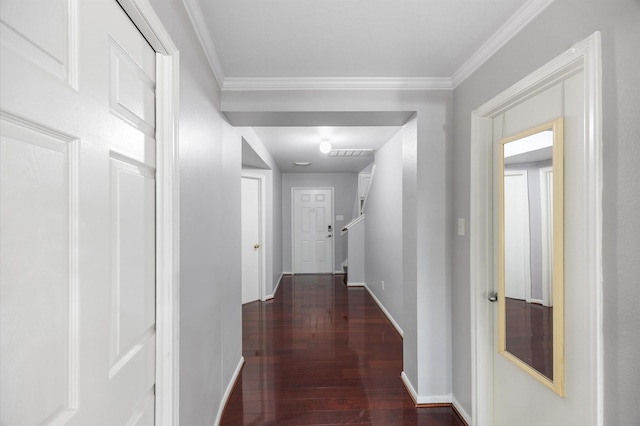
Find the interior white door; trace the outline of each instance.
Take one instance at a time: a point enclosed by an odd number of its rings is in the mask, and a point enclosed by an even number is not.
[[[587,281],[584,249],[587,245],[585,231],[587,215],[584,209],[586,193],[583,178],[585,174],[582,161],[586,147],[584,143],[584,74],[580,72],[494,118],[493,123],[494,155],[499,155],[498,143],[500,139],[554,119],[564,115],[564,161],[565,227],[564,231],[565,259],[565,398],[559,396],[498,353],[497,344],[497,304],[495,310],[493,333],[493,426],[517,425],[522,426],[577,424],[584,425],[591,424],[588,407],[593,403],[591,385],[593,381],[590,351],[594,350],[590,339],[589,318],[590,295],[582,286]],[[494,191],[494,201],[498,194],[496,184]],[[494,257],[497,252],[497,244],[494,244]],[[493,211],[496,218],[498,213],[497,208]]]
[[[294,273],[333,273],[333,226],[332,222],[333,210],[332,202],[333,194],[333,189],[292,188],[293,208]]]
[[[531,277],[530,265],[529,206],[527,170],[505,170],[504,187],[504,198],[510,202],[505,202],[505,295],[508,298],[530,301]]]
[[[1,4],[2,58],[1,65],[0,220],[0,301],[1,365],[0,423],[4,425],[68,424],[73,425],[154,425],[155,395],[155,53],[114,0],[82,1],[3,0]]]
[[[261,280],[261,255],[262,251],[261,230],[261,183],[260,179],[248,177],[242,177],[241,194],[241,221],[242,255],[242,302],[243,304],[259,300],[260,296]]]

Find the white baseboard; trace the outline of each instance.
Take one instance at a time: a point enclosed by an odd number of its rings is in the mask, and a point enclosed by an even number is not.
[[[240,373],[243,365],[245,361],[242,355],[238,364],[229,382],[221,400],[219,406],[218,411],[214,425],[218,426],[220,424],[224,409]]]
[[[380,301],[369,287],[363,282],[365,288],[369,294],[379,307],[391,323],[399,334],[403,337],[403,331],[399,324],[395,320],[392,315],[391,315]]]
[[[276,286],[273,290],[271,294],[265,296],[264,301],[270,300],[274,298],[276,293],[279,286],[282,281],[283,277],[286,274],[282,273],[276,284]]]
[[[338,275],[343,275],[346,273],[342,270],[338,270],[333,272],[335,273],[333,274]]]
[[[452,394],[442,395],[419,396],[415,390],[409,379],[404,371],[401,374],[401,379],[406,388],[410,394],[416,405],[437,404],[452,404]]]
[[[452,405],[458,413],[468,425],[471,425],[471,416],[463,409],[461,404],[456,400],[455,396],[452,396]]]
[[[417,401],[417,394],[413,386],[404,371],[402,371],[401,374],[401,379],[405,387],[409,393],[415,404]]]
[[[347,281],[347,286],[350,287],[364,287],[367,285],[363,282],[351,282]]]

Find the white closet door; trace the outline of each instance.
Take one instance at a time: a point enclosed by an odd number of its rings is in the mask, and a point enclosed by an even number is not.
[[[0,301],[1,365],[0,420],[1,425],[69,424],[74,425],[154,425],[155,389],[155,53],[115,0],[3,0],[1,4],[2,58],[1,65],[0,220]]]

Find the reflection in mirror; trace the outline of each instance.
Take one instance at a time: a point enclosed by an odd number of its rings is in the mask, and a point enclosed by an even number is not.
[[[499,290],[500,352],[561,395],[563,394],[563,301],[562,206],[562,119],[553,122],[500,141],[502,148],[501,164],[500,255],[500,286]]]

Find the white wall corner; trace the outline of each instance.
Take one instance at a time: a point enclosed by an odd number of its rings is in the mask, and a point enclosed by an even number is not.
[[[266,297],[262,300],[265,301],[270,300],[274,298],[279,286],[283,279],[283,277],[285,274],[286,273],[281,273],[280,277],[277,282],[276,285],[271,294],[264,296]]]
[[[410,380],[403,370],[401,374],[401,379],[406,388],[410,395],[416,405],[433,404],[448,404],[452,403],[452,394],[440,395],[436,395],[422,396],[417,393],[415,389]]]
[[[488,39],[451,77],[452,86],[454,89],[471,75],[501,48],[524,28],[548,6],[555,0],[529,0]]]
[[[239,376],[245,361],[244,357],[241,356],[237,366],[226,388],[218,408],[218,411],[214,425],[216,426],[220,425],[221,420],[225,407],[233,389],[236,382]]]
[[[405,387],[409,393],[415,404],[416,402],[417,404],[417,393],[410,380],[404,371],[402,371],[401,374],[401,379]]]
[[[225,76],[222,65],[213,42],[211,34],[199,4],[197,0],[183,0],[183,3],[186,9],[194,29],[202,47],[211,69],[220,89],[224,88]]]
[[[378,306],[402,338],[403,336],[403,331],[401,327],[376,296],[366,283],[363,283],[365,288],[374,301]]]
[[[452,405],[457,412],[469,426],[472,424],[471,417],[457,400],[454,395],[453,397],[452,395]]]

